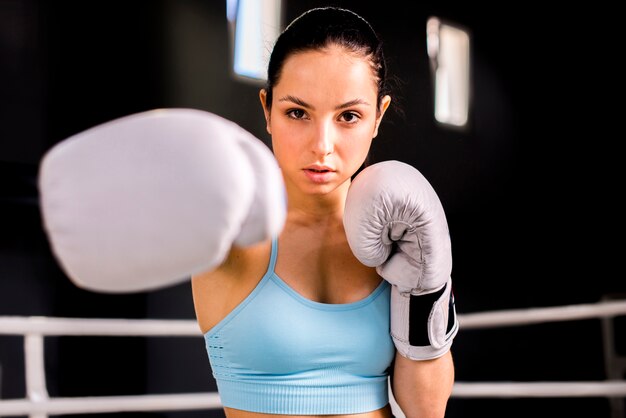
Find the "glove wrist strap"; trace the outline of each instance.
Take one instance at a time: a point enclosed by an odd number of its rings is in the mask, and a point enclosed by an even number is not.
[[[400,354],[408,358],[416,360],[425,360],[439,357],[448,351],[459,328],[454,302],[450,277],[446,284],[437,291],[431,293],[414,295],[400,292],[396,285],[391,288],[391,335]]]

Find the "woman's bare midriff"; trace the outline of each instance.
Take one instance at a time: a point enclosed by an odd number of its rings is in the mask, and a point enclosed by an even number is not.
[[[391,408],[388,404],[387,406],[375,411],[346,415],[293,415],[271,414],[260,413],[252,412],[229,408],[224,408],[225,413],[227,418],[323,418],[392,418]]]

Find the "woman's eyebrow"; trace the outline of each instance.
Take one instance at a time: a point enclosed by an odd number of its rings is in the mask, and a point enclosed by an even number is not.
[[[315,110],[314,106],[311,105],[301,99],[291,95],[287,95],[279,99],[280,102],[286,101],[293,102],[293,103],[309,109]]]
[[[370,104],[364,100],[360,99],[356,99],[352,100],[337,106],[334,108],[337,110],[348,108],[357,105],[363,105],[370,106]]]

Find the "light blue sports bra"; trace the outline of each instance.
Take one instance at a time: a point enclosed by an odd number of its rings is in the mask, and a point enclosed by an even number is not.
[[[379,409],[388,404],[388,370],[394,357],[395,349],[389,333],[390,285],[384,281],[366,298],[353,303],[341,304],[329,304],[312,301],[303,297],[283,281],[274,271],[277,253],[277,241],[273,240],[268,270],[250,295],[204,336],[211,366],[223,406],[247,411],[275,414],[306,415],[362,413]]]

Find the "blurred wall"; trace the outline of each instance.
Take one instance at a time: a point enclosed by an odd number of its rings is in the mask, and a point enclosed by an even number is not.
[[[399,159],[417,167],[435,187],[445,207],[452,237],[457,310],[462,313],[502,309],[598,302],[603,295],[624,293],[614,238],[619,238],[618,162],[613,120],[607,117],[619,97],[614,93],[618,70],[610,54],[610,8],[546,10],[539,4],[489,6],[448,2],[412,3],[410,14],[403,2],[285,0],[285,23],[312,6],[337,5],[353,9],[370,21],[385,41],[390,70],[398,79],[393,105],[402,112],[389,111],[372,151],[373,160]],[[194,318],[189,283],[149,293],[111,296],[82,291],[71,285],[54,261],[42,231],[37,203],[36,175],[39,159],[55,143],[84,129],[120,116],[159,107],[189,107],[207,110],[233,120],[268,143],[256,86],[233,79],[228,67],[230,60],[224,2],[192,0],[118,1],[78,1],[0,0],[0,315],[124,318]],[[81,338],[47,338],[48,389],[52,396],[115,395],[215,390],[202,339]],[[605,380],[600,322],[595,319],[524,327],[461,331],[454,345],[458,381]],[[432,83],[426,51],[426,19],[435,15],[469,29],[471,37],[473,102],[467,131],[451,130],[434,122]],[[568,416],[609,416],[609,404],[605,398],[470,400],[452,398],[447,417],[549,416],[541,411],[557,409]],[[24,397],[22,345],[20,338],[0,337],[1,398]],[[224,416],[220,411],[131,414],[170,417]]]

